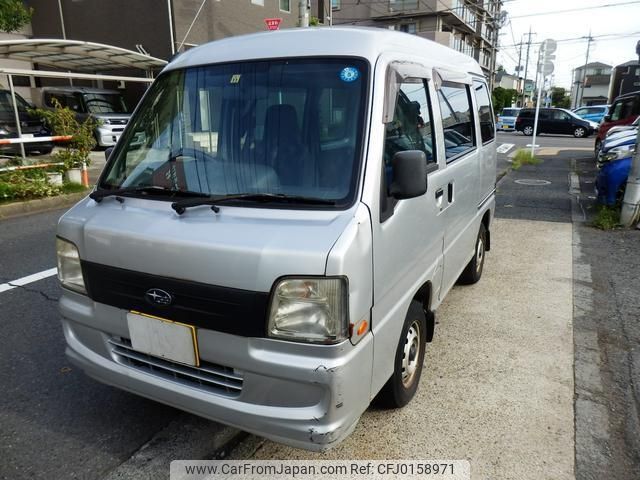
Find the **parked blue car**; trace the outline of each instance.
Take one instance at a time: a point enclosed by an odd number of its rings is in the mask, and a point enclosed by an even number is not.
[[[604,117],[608,112],[610,105],[599,105],[597,106],[587,106],[578,108],[573,110],[574,113],[583,119],[592,121],[598,123],[600,123]]]
[[[606,205],[614,205],[620,200],[626,184],[631,167],[632,159],[636,149],[637,130],[634,129],[614,135],[604,141],[598,157],[598,162],[599,172],[596,178],[596,190],[598,203]]]
[[[504,108],[498,116],[497,121],[497,130],[506,131],[515,131],[515,122],[521,108],[513,107]]]

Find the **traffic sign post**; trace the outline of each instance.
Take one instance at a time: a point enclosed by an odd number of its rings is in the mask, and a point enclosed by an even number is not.
[[[266,26],[269,31],[278,30],[281,22],[283,18],[265,18],[264,21],[266,25]]]
[[[537,131],[541,98],[542,90],[546,83],[546,79],[554,70],[554,66],[553,61],[555,57],[554,53],[557,48],[557,42],[552,39],[547,39],[542,44],[540,48],[543,55],[542,60],[537,66],[538,72],[542,74],[541,86],[538,87],[538,91],[534,122],[534,128],[531,149],[531,157],[534,157],[535,152]]]

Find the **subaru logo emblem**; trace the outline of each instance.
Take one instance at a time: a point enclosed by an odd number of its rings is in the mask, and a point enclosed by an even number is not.
[[[153,288],[146,291],[145,295],[145,299],[150,303],[157,306],[166,306],[170,305],[173,301],[172,295],[165,291],[161,289],[157,288]]]
[[[29,124],[25,121],[22,121],[21,123],[21,127],[27,127],[28,125]]]

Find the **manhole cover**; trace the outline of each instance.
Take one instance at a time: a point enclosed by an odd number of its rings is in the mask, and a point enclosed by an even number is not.
[[[551,182],[546,180],[532,179],[518,179],[520,180],[515,180],[515,183],[522,185],[533,186],[538,186],[547,185],[551,184]]]

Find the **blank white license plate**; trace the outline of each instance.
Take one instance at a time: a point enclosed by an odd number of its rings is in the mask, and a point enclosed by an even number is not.
[[[22,138],[34,138],[34,134],[27,133],[23,133],[22,136]]]
[[[199,366],[199,358],[197,350],[196,332],[193,326],[135,312],[128,312],[127,319],[131,342],[134,350],[151,355],[173,361],[194,366]]]

